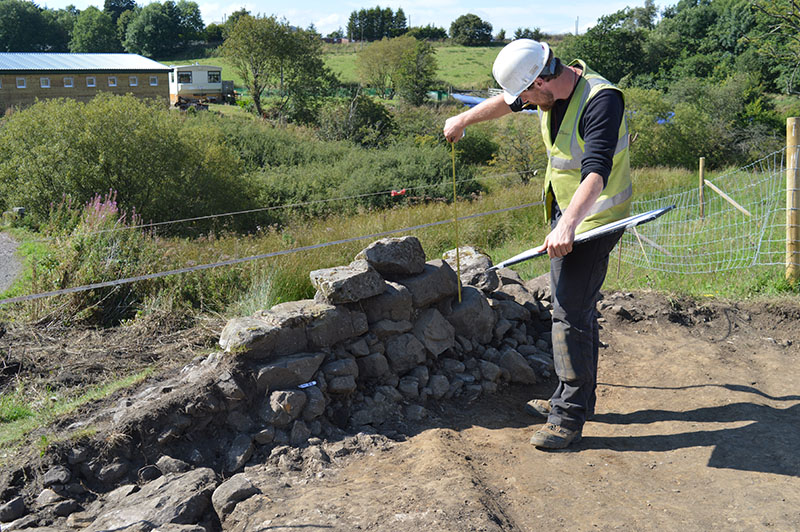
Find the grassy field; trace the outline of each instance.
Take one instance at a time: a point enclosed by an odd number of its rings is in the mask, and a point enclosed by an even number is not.
[[[491,66],[501,47],[469,47],[446,45],[436,45],[436,55],[442,88],[473,89],[484,89],[491,84]],[[356,56],[361,47],[357,44],[347,44],[343,45],[328,45],[325,49],[324,59],[327,66],[345,83],[355,83],[359,81],[356,71]],[[222,79],[233,80],[237,87],[242,87],[242,81],[228,60],[223,57],[189,59],[184,61],[160,61],[165,64],[190,64],[196,62],[200,64],[218,66],[222,67]]]

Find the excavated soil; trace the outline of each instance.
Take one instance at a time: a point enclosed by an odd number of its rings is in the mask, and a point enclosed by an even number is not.
[[[555,383],[513,388],[466,407],[456,404],[443,405],[434,419],[406,431],[407,439],[319,472],[277,473],[268,467],[254,466],[246,471],[263,493],[239,504],[224,525],[226,529],[242,531],[292,530],[473,531],[602,530],[797,530],[800,526],[800,378],[798,342],[800,307],[794,304],[736,304],[671,301],[654,294],[619,295],[609,298],[600,339],[608,346],[601,351],[599,396],[596,417],[585,426],[583,440],[568,451],[538,451],[527,442],[541,422],[526,415],[521,407],[532,397],[547,397]]]
[[[542,452],[527,442],[542,422],[523,413],[526,400],[550,395],[554,381],[527,387],[514,385],[470,404],[455,402],[427,405],[433,415],[418,424],[403,424],[379,445],[363,445],[340,459],[332,455],[329,463],[311,457],[288,468],[267,461],[249,464],[244,471],[261,493],[240,503],[222,523],[223,530],[255,532],[284,530],[381,531],[690,530],[800,530],[800,303],[794,300],[766,303],[674,300],[654,293],[608,294],[603,303],[597,414],[584,428],[583,441],[564,451]],[[216,335],[216,326],[191,332],[149,330],[107,331],[52,331],[37,329],[0,328],[0,384],[6,391],[19,377],[38,384],[79,388],[118,373],[154,365],[173,368],[186,362]]]

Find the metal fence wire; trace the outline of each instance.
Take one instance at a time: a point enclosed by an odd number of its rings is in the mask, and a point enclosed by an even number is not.
[[[785,173],[786,151],[785,147],[747,166],[736,169],[714,179],[714,184],[748,212],[749,216],[714,191],[705,189],[704,216],[701,217],[700,188],[678,192],[659,193],[659,197],[639,199],[633,202],[631,212],[636,213],[673,205],[677,208],[667,215],[624,234],[619,245],[620,260],[628,264],[657,271],[684,274],[715,273],[759,266],[785,265],[786,255],[786,196]]]

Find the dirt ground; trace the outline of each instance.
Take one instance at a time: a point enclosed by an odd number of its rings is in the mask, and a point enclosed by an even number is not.
[[[234,510],[235,531],[301,530],[466,531],[609,530],[800,530],[800,428],[799,307],[792,304],[758,305],[669,301],[662,296],[639,294],[617,301],[633,311],[621,318],[608,308],[600,339],[608,346],[601,351],[599,396],[596,417],[584,427],[584,440],[569,450],[549,452],[537,450],[527,442],[540,423],[525,414],[522,407],[529,398],[548,396],[554,383],[514,388],[465,408],[455,405],[444,406],[433,419],[409,432],[406,440],[315,475],[259,476],[259,466],[247,470],[264,494],[243,502]]]
[[[239,504],[223,525],[223,529],[249,532],[293,530],[454,531],[618,530],[799,530],[800,522],[800,302],[763,303],[691,302],[649,293],[609,294],[603,314],[597,413],[585,427],[583,441],[564,451],[543,452],[527,443],[541,422],[526,415],[522,407],[528,399],[549,396],[555,381],[529,387],[513,386],[469,405],[457,402],[427,405],[433,415],[418,425],[400,427],[403,435],[389,445],[339,460],[326,468],[278,474],[266,464],[249,465],[245,472],[262,493]],[[81,386],[153,364],[175,367],[209,344],[219,323],[201,330],[156,334],[157,329],[96,332],[0,329],[0,385],[7,391],[18,375],[59,386]]]

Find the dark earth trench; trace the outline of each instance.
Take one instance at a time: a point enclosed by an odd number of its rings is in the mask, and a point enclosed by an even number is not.
[[[426,415],[414,421],[401,417],[370,433],[340,431],[331,439],[312,438],[306,447],[279,446],[249,458],[242,472],[254,490],[221,518],[210,508],[201,524],[163,526],[157,530],[209,531],[336,530],[469,531],[608,530],[800,530],[800,370],[798,366],[800,305],[795,300],[740,302],[714,300],[692,301],[649,292],[607,293],[600,304],[602,329],[597,414],[584,428],[583,441],[563,451],[542,452],[527,442],[542,422],[527,415],[522,407],[528,399],[548,397],[556,382],[551,378],[532,385],[508,384],[473,401],[457,398],[426,403]],[[153,386],[214,345],[223,324],[210,321],[191,330],[181,330],[167,320],[103,331],[3,325],[0,340],[0,383],[4,392],[19,378],[46,394],[48,386],[80,388],[154,365],[160,368],[138,387]],[[54,465],[34,445],[3,451],[0,479],[0,504],[7,503],[28,474],[30,480]],[[60,431],[137,391],[125,389],[41,430],[55,441]],[[85,522],[32,519],[2,530],[81,530]],[[32,481],[22,489],[29,502],[37,497],[43,486]],[[33,433],[29,445],[43,434]]]

